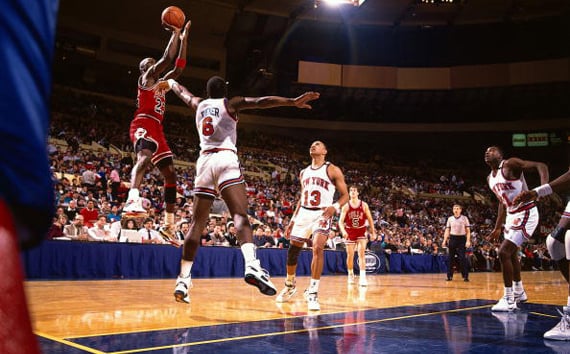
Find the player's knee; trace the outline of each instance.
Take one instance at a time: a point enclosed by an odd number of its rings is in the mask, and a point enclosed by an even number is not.
[[[244,228],[251,227],[249,220],[246,214],[236,213],[233,217],[234,224],[237,230],[243,230]]]
[[[564,258],[566,254],[565,249],[565,243],[561,242],[554,238],[552,234],[547,237],[546,242],[547,249],[551,256],[553,260],[558,261]]]
[[[292,266],[296,265],[298,260],[298,256],[302,248],[303,247],[296,246],[292,244],[289,245],[287,256],[287,264],[288,266]]]
[[[137,161],[135,167],[139,169],[146,169],[151,163],[151,157],[150,155],[140,154],[137,157]]]
[[[317,256],[322,254],[324,251],[324,244],[313,241],[313,245],[312,248],[313,252],[313,256],[317,255]]]
[[[558,226],[554,227],[556,228],[551,232],[550,236],[556,240],[562,243],[566,242],[565,241],[565,236],[567,229],[558,225]]]

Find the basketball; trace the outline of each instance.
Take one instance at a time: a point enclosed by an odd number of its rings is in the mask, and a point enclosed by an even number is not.
[[[163,10],[161,17],[162,23],[181,29],[184,25],[185,21],[185,15],[183,11],[179,7],[173,6],[169,6]]]

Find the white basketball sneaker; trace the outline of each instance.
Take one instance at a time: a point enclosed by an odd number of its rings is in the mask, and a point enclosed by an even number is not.
[[[561,321],[555,326],[544,334],[544,338],[547,339],[553,340],[566,341],[570,340],[570,309],[568,306],[564,306],[563,311],[557,310],[562,316]]]
[[[124,208],[123,209],[124,212],[131,213],[144,213],[147,211],[143,208],[142,203],[142,198],[137,198],[139,199],[131,199],[127,200],[127,201]]]
[[[244,278],[244,280],[249,284],[257,287],[261,293],[269,296],[273,296],[277,293],[277,289],[271,281],[268,273],[265,269],[261,268],[259,260],[256,259],[247,263]]]
[[[364,287],[368,286],[368,284],[366,276],[360,276],[359,279],[359,286]]]
[[[518,292],[514,292],[514,296],[515,302],[519,303],[526,302],[528,298],[526,293],[523,289],[523,291],[519,293]]]
[[[290,282],[286,281],[285,284],[285,288],[281,290],[276,299],[276,302],[281,303],[289,301],[294,294],[296,293],[297,289],[296,290],[295,282]]]
[[[305,292],[306,294],[306,298],[308,305],[308,310],[311,311],[319,311],[320,309],[320,305],[318,299],[317,293],[311,293]]]
[[[190,303],[189,290],[192,286],[191,277],[184,278],[179,276],[176,283],[174,294],[175,299],[177,302]]]
[[[493,307],[492,305],[491,311],[508,312],[516,310],[518,308],[515,301],[513,299],[511,303],[504,295]]]
[[[159,232],[165,241],[169,242],[174,241],[176,240],[176,236],[175,234],[174,227],[171,225],[166,225],[165,223],[165,225],[159,228]]]

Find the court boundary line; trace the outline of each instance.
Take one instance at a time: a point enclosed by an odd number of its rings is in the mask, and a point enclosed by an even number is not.
[[[43,338],[45,338],[61,344],[76,348],[77,349],[83,350],[93,354],[107,354],[109,353],[105,352],[89,347],[83,345],[78,343],[76,343],[65,338],[61,338],[53,336],[48,334],[37,332],[35,332],[35,334]]]
[[[461,308],[422,313],[381,319],[339,324],[320,327],[306,328],[288,331],[274,332],[227,338],[223,338],[172,345],[143,348],[130,350],[110,352],[107,354],[120,354],[141,353],[156,350],[171,349],[175,348],[190,347],[199,345],[219,343],[229,342],[237,340],[253,339],[263,337],[267,337],[309,332],[354,326],[386,322],[412,318],[423,317],[448,313],[476,310],[491,307],[492,303],[491,304],[483,305]],[[298,317],[311,317],[311,315],[306,315]]]

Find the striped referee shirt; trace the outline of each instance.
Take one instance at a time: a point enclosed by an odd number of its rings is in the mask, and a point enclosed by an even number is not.
[[[469,228],[470,224],[468,218],[464,215],[460,215],[459,217],[451,216],[447,219],[446,228],[450,228],[450,235],[457,236],[466,236],[467,232],[467,228]]]

